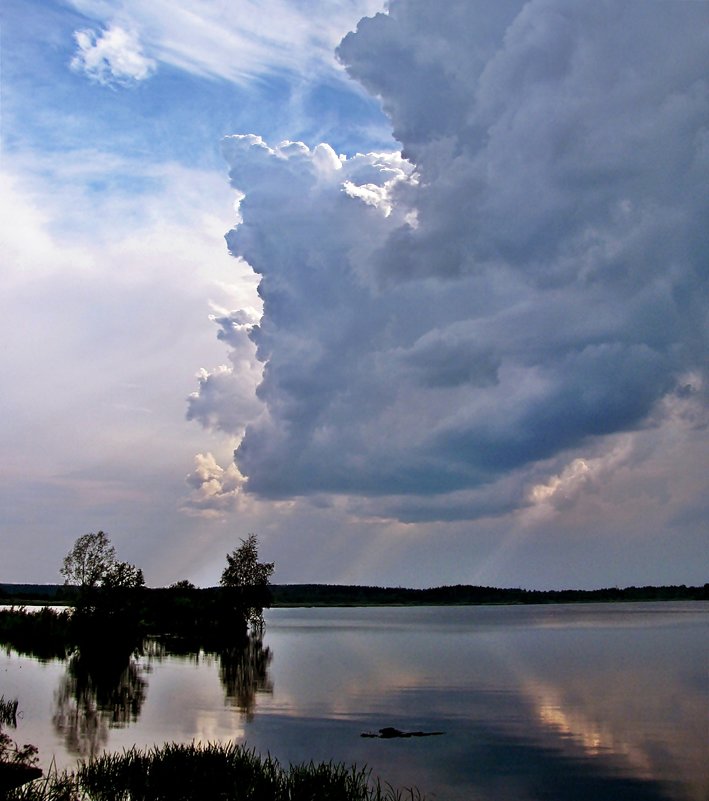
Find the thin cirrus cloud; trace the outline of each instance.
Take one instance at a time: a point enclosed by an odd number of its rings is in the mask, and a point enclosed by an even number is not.
[[[323,494],[347,495],[373,516],[448,520],[503,514],[575,493],[598,475],[644,458],[641,447],[619,460],[617,437],[670,427],[676,441],[678,421],[664,413],[679,398],[706,399],[706,241],[709,108],[706,81],[706,3],[517,2],[393,0],[387,13],[363,20],[337,52],[350,75],[381,100],[403,152],[339,158],[325,144],[312,150],[297,142],[273,148],[254,135],[224,140],[232,185],[244,194],[241,223],[226,237],[232,253],[246,259],[259,276],[264,318],[248,332],[265,371],[257,393],[264,407],[247,424],[235,458],[249,493],[272,499]],[[201,420],[210,420],[202,397]]]
[[[99,0],[68,0],[76,10],[104,26],[104,32],[83,31],[77,32],[78,64],[83,65],[87,54],[91,65],[102,60],[105,66],[97,68],[104,75],[115,70],[137,70],[140,59],[133,59],[133,65],[126,65],[121,57],[141,53],[139,41],[149,57],[142,63],[145,67],[154,60],[199,76],[222,79],[242,84],[258,76],[285,71],[306,74],[338,72],[333,51],[343,32],[353,28],[362,16],[376,12],[384,4],[379,0],[349,0],[332,4],[326,14],[315,0],[297,4],[283,0],[240,0],[226,4],[212,0],[196,4],[187,0],[153,0],[149,3],[132,0],[110,3]]]

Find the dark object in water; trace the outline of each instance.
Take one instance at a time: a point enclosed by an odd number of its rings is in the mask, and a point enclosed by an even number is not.
[[[4,762],[0,764],[0,798],[2,798],[6,792],[38,778],[42,777],[42,770],[36,767],[8,762]]]
[[[361,737],[386,739],[399,738],[421,737],[436,736],[443,735],[445,732],[430,732],[416,731],[410,732],[402,731],[393,727],[386,727],[381,729],[380,729],[378,734],[367,732],[361,734]]]

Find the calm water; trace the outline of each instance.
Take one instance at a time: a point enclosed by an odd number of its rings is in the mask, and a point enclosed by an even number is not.
[[[156,647],[96,679],[88,665],[55,661],[44,663],[11,653],[0,656],[0,694],[19,698],[22,712],[15,739],[38,744],[44,768],[54,756],[60,767],[73,765],[78,755],[175,740],[235,740],[276,756],[282,763],[329,760],[369,765],[375,774],[396,786],[416,785],[428,798],[491,801],[538,799],[581,801],[682,799],[704,801],[709,797],[709,687],[708,664],[709,603],[509,607],[316,609],[270,610],[262,646],[256,642],[248,653],[171,655]],[[387,725],[410,731],[443,731],[442,736],[391,740],[360,737]]]

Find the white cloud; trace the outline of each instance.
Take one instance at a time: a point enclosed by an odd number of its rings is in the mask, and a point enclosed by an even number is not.
[[[200,454],[195,455],[195,470],[187,476],[186,481],[192,490],[182,509],[189,514],[207,517],[221,517],[225,514],[235,510],[244,481],[245,480],[233,463],[224,468],[219,465],[212,453]]]
[[[260,313],[253,306],[229,312],[223,309],[217,314],[210,315],[210,320],[218,326],[218,339],[228,345],[231,366],[220,365],[211,370],[201,368],[198,374],[198,389],[188,397],[187,419],[201,422],[203,427],[216,431],[223,431],[241,439],[247,424],[255,420],[264,410],[263,404],[257,399],[256,390],[263,377],[262,365],[257,360],[254,345],[248,337],[260,320]]]
[[[546,484],[537,484],[530,490],[530,499],[534,502],[544,502],[556,495],[568,493],[569,488],[575,489],[589,478],[590,467],[588,461],[582,458],[575,458],[559,475],[551,477]]]
[[[557,474],[553,475],[544,482],[536,484],[529,490],[528,498],[534,506],[558,507],[572,503],[578,495],[588,491],[590,485],[595,485],[597,491],[599,482],[605,479],[610,480],[620,467],[628,463],[633,450],[633,435],[625,435],[620,441],[598,457],[575,457]]]
[[[74,35],[77,47],[77,51],[71,62],[71,68],[78,72],[84,72],[89,78],[105,85],[123,85],[145,80],[156,70],[156,61],[145,56],[137,34],[116,25],[111,25],[99,33],[89,29],[77,30]]]
[[[201,369],[198,374],[198,390],[189,395],[187,419],[199,421],[205,428],[222,431],[235,436],[241,436],[247,424],[257,418],[262,411],[262,405],[256,397],[256,389],[261,380],[262,370],[254,358],[242,362],[241,369],[221,365],[211,370]]]

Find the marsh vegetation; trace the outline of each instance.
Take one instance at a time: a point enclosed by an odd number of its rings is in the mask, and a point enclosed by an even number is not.
[[[229,743],[193,744],[168,744],[148,750],[133,749],[119,754],[108,754],[80,763],[75,771],[56,774],[8,794],[8,801],[145,801],[166,801],[173,798],[182,801],[311,801],[414,801],[421,797],[415,790],[396,790],[373,779],[368,770],[331,763],[291,765],[287,769],[270,756],[262,757],[246,747]]]

